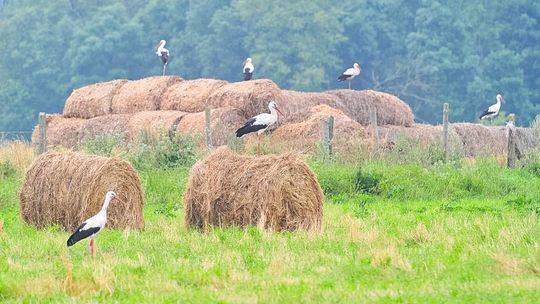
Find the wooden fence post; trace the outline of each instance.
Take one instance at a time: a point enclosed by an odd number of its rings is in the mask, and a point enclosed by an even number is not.
[[[375,146],[376,150],[378,150],[379,144],[379,134],[378,130],[377,113],[377,109],[372,106],[369,107],[369,112],[370,122],[372,130],[372,135],[374,136],[375,142]]]
[[[448,160],[449,149],[448,144],[448,137],[449,123],[448,119],[449,113],[449,104],[444,102],[443,107],[443,144],[444,162],[447,162]]]
[[[209,108],[205,108],[205,131],[207,147],[208,149],[212,149],[213,148],[212,139],[211,118],[211,112]]]
[[[510,115],[509,113],[509,121],[507,125],[507,136],[508,140],[507,155],[507,167],[510,168],[515,168],[516,154],[515,132],[515,114],[511,113]]]
[[[37,150],[37,154],[39,155],[46,152],[47,150],[47,140],[46,136],[47,130],[47,114],[43,112],[40,112],[38,117],[39,133],[38,137],[38,141],[36,145]]]
[[[333,136],[334,118],[333,116],[329,116],[323,123],[323,142],[324,156],[325,160],[331,158],[332,154],[332,142]]]

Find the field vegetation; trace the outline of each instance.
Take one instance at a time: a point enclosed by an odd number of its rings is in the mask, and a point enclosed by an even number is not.
[[[118,156],[132,161],[140,175],[145,194],[146,204],[144,212],[146,227],[142,232],[105,230],[97,239],[97,256],[90,258],[85,241],[68,249],[65,245],[68,233],[53,225],[41,231],[22,222],[18,205],[18,194],[25,169],[32,160],[32,152],[27,145],[16,143],[0,148],[0,301],[8,303],[27,302],[196,302],[273,303],[296,302],[516,302],[531,303],[540,298],[540,159],[532,154],[518,169],[507,169],[494,159],[462,159],[457,157],[445,164],[434,158],[429,162],[416,150],[404,150],[403,163],[387,158],[334,160],[323,162],[319,156],[306,156],[307,162],[316,173],[326,196],[324,211],[324,231],[319,234],[300,232],[266,233],[256,229],[216,228],[206,233],[184,228],[182,198],[191,165],[201,156],[187,138],[160,144],[123,147],[102,139],[84,145],[89,152]]]

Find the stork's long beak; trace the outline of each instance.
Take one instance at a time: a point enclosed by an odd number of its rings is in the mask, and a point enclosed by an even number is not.
[[[279,114],[280,114],[284,117],[286,116],[281,112],[277,106],[275,108]]]
[[[155,45],[154,50],[155,51],[157,51],[158,47],[161,45],[161,41],[159,42],[157,42],[159,43]]]
[[[502,103],[505,103],[505,100],[503,96],[501,94],[501,99]]]

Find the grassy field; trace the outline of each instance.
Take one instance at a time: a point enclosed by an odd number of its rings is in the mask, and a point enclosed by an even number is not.
[[[337,302],[513,302],[532,303],[540,299],[540,171],[532,167],[513,170],[503,169],[494,161],[484,160],[426,167],[418,165],[393,165],[381,162],[368,162],[359,167],[310,161],[326,194],[324,213],[324,232],[316,235],[301,232],[267,234],[255,229],[215,229],[206,234],[187,229],[183,225],[182,195],[189,172],[189,166],[166,169],[140,169],[146,199],[145,216],[146,228],[143,232],[105,230],[97,239],[97,257],[89,257],[86,241],[69,248],[64,245],[69,234],[55,227],[39,231],[21,221],[18,206],[18,193],[24,169],[0,170],[0,302],[129,302],[136,303],[185,302],[189,303],[220,302],[246,303]]]

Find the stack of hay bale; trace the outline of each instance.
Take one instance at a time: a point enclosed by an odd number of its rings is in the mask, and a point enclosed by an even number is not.
[[[442,139],[442,127],[415,123],[411,108],[397,97],[386,93],[369,90],[339,90],[311,93],[282,90],[271,80],[263,79],[244,82],[229,83],[221,80],[207,79],[185,80],[177,76],[157,76],[134,81],[117,80],[86,86],[73,91],[67,100],[62,115],[48,116],[47,143],[54,146],[75,147],[84,139],[105,135],[115,135],[126,141],[133,140],[141,131],[160,130],[172,135],[179,133],[205,133],[205,108],[211,109],[212,140],[215,146],[226,144],[234,135],[234,131],[252,116],[267,111],[268,102],[275,99],[284,114],[268,139],[278,152],[282,146],[303,151],[313,149],[321,142],[323,121],[330,116],[334,116],[334,149],[347,151],[355,143],[373,140],[375,134],[371,124],[370,112],[376,114],[380,144],[385,147],[392,147],[401,136],[422,145],[440,144]],[[475,156],[480,154],[501,155],[506,153],[506,133],[502,127],[488,127],[476,124],[452,124],[450,131],[451,146],[467,156]],[[519,147],[524,150],[538,144],[538,140],[531,140],[531,130],[521,128],[517,131]],[[33,142],[39,133],[36,126],[33,136]]]

